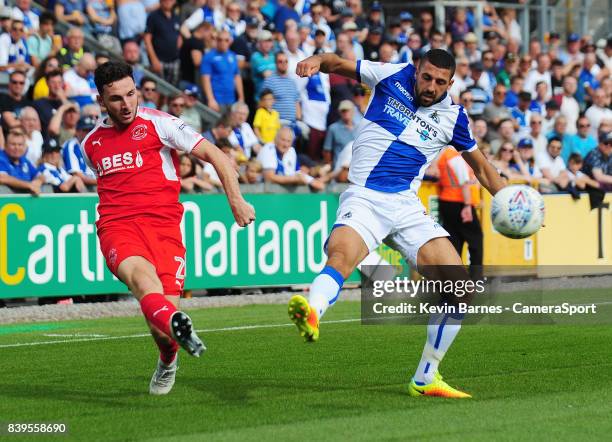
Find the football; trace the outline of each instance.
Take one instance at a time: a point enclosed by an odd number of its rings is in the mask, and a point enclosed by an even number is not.
[[[491,214],[491,220],[495,230],[507,237],[517,239],[528,237],[538,231],[543,224],[545,209],[543,198],[537,190],[527,185],[510,185],[497,192],[492,201]]]

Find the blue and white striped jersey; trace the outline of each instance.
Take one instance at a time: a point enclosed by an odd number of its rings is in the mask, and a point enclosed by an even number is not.
[[[471,151],[477,148],[470,129],[467,114],[462,106],[454,104],[449,96],[445,94],[441,100],[429,107],[419,107],[416,101],[416,68],[411,64],[383,64],[359,59],[357,63],[358,80],[373,89],[367,109],[357,131],[357,136],[353,145],[353,154],[348,178],[352,183],[372,189],[389,193],[416,194],[426,169],[444,148],[451,144],[459,151]]]
[[[77,138],[73,137],[65,142],[62,148],[62,155],[65,168],[68,173],[81,172],[88,177],[95,178],[94,172],[87,166],[79,143]]]

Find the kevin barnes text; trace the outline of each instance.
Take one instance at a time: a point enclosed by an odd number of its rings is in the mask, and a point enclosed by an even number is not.
[[[446,314],[450,315],[459,314],[500,314],[506,312],[511,312],[517,314],[562,314],[572,316],[576,314],[597,314],[597,309],[595,304],[585,305],[576,305],[565,302],[559,305],[526,305],[522,303],[515,303],[511,306],[489,305],[469,305],[465,303],[460,303],[456,305],[447,304],[441,305],[436,305],[428,303],[413,304],[404,302],[396,305],[388,305],[381,302],[373,304],[373,310],[374,314],[388,314],[395,315],[399,314],[403,315],[410,314]]]

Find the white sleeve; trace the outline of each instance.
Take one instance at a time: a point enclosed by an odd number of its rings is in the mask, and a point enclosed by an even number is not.
[[[202,8],[199,8],[193,12],[184,22],[183,24],[187,26],[190,31],[192,31],[198,27],[204,20],[204,16]]]
[[[462,185],[466,184],[469,180],[469,173],[467,164],[461,156],[455,156],[449,160],[449,164],[458,180],[459,184]]]
[[[392,75],[408,66],[408,63],[398,64],[374,62],[366,60],[357,60],[356,70],[357,74],[357,80],[367,85],[372,88],[383,79]]]
[[[251,127],[248,123],[243,123],[241,127],[242,137],[243,135],[243,140],[245,148],[249,149],[255,144],[259,143],[259,141],[257,137]]]
[[[57,177],[53,175],[49,169],[45,167],[42,171],[43,176],[46,184],[49,184],[53,186],[58,186],[62,184],[62,181]]]
[[[10,37],[8,33],[7,33],[0,35],[0,65],[7,65],[8,63],[10,44]]]
[[[551,165],[549,160],[546,154],[544,153],[539,153],[541,154],[537,154],[535,159],[536,165],[539,169],[543,169],[547,168],[549,169]]]
[[[270,143],[264,146],[260,151],[257,157],[258,161],[262,164],[262,169],[271,169],[276,170],[278,165],[278,161],[276,155],[274,144]]]
[[[157,112],[152,116],[152,120],[158,133],[161,142],[166,146],[189,154],[200,141],[204,137],[180,119],[159,111],[159,116]]]

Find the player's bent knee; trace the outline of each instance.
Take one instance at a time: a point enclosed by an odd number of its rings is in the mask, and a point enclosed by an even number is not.
[[[143,296],[150,293],[163,293],[163,287],[156,273],[155,268],[151,263],[144,258],[139,256],[134,256],[125,259],[119,266],[117,273],[121,280],[126,283],[134,295],[139,299]]]

